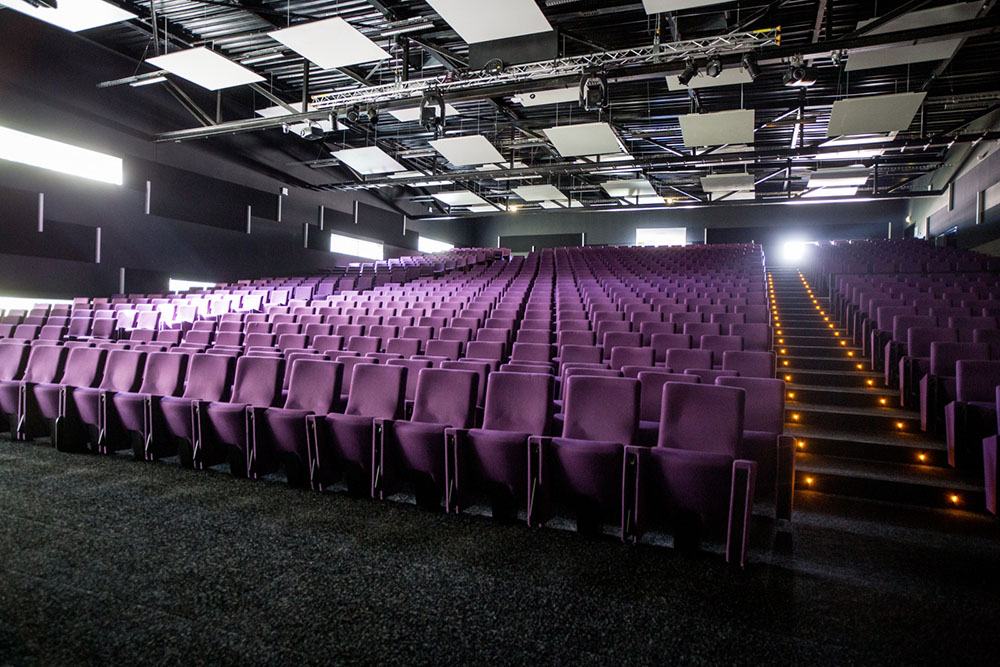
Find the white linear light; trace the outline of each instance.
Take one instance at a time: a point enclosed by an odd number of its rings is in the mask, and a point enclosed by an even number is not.
[[[503,165],[495,164],[485,164],[476,168],[477,171],[485,172],[502,171],[509,168],[509,163],[504,163]],[[514,169],[526,168],[527,164],[520,161],[515,161],[513,165]]]
[[[463,40],[470,44],[550,31],[552,27],[534,0],[428,0],[428,4],[448,23]]]
[[[513,188],[514,193],[520,198],[525,201],[534,202],[549,200],[557,200],[566,196],[555,186],[549,184],[541,185],[521,186]]]
[[[660,13],[725,3],[732,0],[642,0],[646,12],[650,15]]]
[[[432,147],[454,166],[480,165],[488,163],[504,162],[504,158],[483,135],[474,135],[433,140],[429,142]]]
[[[7,128],[0,127],[0,159],[116,185],[121,185],[123,181],[123,163],[122,159],[87,149]]]
[[[388,53],[341,18],[335,17],[271,32],[268,35],[322,68],[327,69],[386,59],[390,57]]]
[[[841,187],[825,187],[807,191],[802,196],[806,198],[839,197],[853,196],[857,193],[858,187],[850,186],[845,186]]]
[[[420,107],[413,107],[413,108],[389,110],[388,113],[401,122],[414,122],[420,120]],[[460,112],[452,105],[446,103],[445,108],[445,117],[459,115]]]
[[[579,100],[579,89],[575,87],[520,93],[513,96],[512,101],[525,107],[530,107],[569,102],[575,102]]]
[[[847,168],[824,169],[817,170],[809,174],[808,188],[824,188],[832,186],[861,186],[866,183],[870,175],[870,170],[865,167],[845,167]]]
[[[678,75],[667,75],[666,80],[670,91],[713,87],[751,83],[753,79],[747,70],[734,66],[722,70],[718,76],[712,78],[701,71],[691,79],[687,85],[680,84]]]
[[[419,235],[418,238],[418,246],[417,250],[420,252],[429,253],[445,252],[454,248],[454,244],[453,244]]]
[[[831,137],[846,135],[880,133],[906,130],[912,122],[926,96],[926,92],[918,93],[903,93],[851,98],[836,101],[833,106],[826,136]]]
[[[700,114],[689,114],[680,116],[679,120],[684,144],[691,147],[720,145],[725,144],[746,144],[754,142],[754,110],[732,110],[720,112]]]
[[[476,213],[483,213],[498,212],[500,209],[490,203],[485,205],[478,205],[468,206],[467,209],[469,212]]]
[[[700,177],[703,192],[729,192],[743,190],[754,190],[754,179],[753,175],[747,174],[722,174],[718,175],[711,175]]]
[[[489,204],[486,200],[472,192],[468,191],[453,191],[437,193],[432,195],[437,200],[451,207],[460,206],[475,206]]]
[[[735,191],[728,193],[719,192],[711,194],[711,200],[714,201],[718,200],[727,201],[753,200],[756,199],[756,194],[755,190],[747,190],[745,191]]]
[[[101,0],[59,0],[57,8],[33,6],[22,0],[0,0],[0,4],[18,12],[69,31],[76,32],[136,18],[135,14],[121,9]]]
[[[908,45],[891,48],[865,51],[850,51],[846,67],[846,71],[864,70],[903,64],[940,60],[952,58],[961,45],[961,39],[928,42],[914,41]],[[974,19],[982,6],[982,2],[965,2],[939,7],[909,12],[889,21],[869,32],[873,35],[920,28]],[[878,18],[857,23],[859,29],[870,23]]]
[[[333,157],[347,165],[361,175],[367,175],[406,171],[405,167],[379,148],[375,146],[342,150],[332,153]]]
[[[657,195],[656,191],[647,179],[634,179],[632,180],[623,180],[611,181],[604,183],[601,187],[610,197],[619,198],[630,198],[634,200],[637,197]]]
[[[263,81],[263,77],[248,69],[205,47],[197,47],[148,59],[147,63],[165,70],[209,90],[216,90]]]
[[[606,155],[626,152],[613,128],[607,123],[596,122],[554,127],[543,130],[546,136],[561,156],[570,157],[589,155]]]

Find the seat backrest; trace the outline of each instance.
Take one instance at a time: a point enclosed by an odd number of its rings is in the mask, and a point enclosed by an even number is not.
[[[74,348],[69,352],[66,362],[65,370],[60,381],[61,384],[76,387],[92,387],[96,385],[102,376],[108,350],[97,348],[81,348]]]
[[[409,401],[414,399],[417,381],[420,370],[427,368],[431,368],[433,364],[431,360],[427,359],[393,359],[386,362],[389,365],[406,367],[407,369],[405,392],[405,399]]]
[[[418,379],[411,421],[439,424],[446,424],[453,427],[466,428],[472,426],[474,418],[479,378],[477,373],[465,370],[433,368],[421,370]]]
[[[661,408],[658,447],[726,454],[734,457],[741,442],[744,428],[744,415],[745,393],[743,389],[724,386],[667,382],[664,387]]]
[[[446,360],[441,362],[440,369],[464,370],[476,373],[478,377],[476,405],[481,406],[484,404],[488,375],[491,369],[491,364],[486,361],[480,361],[468,359],[461,360]]]
[[[69,348],[50,345],[31,346],[28,360],[22,378],[24,382],[41,383],[52,383],[57,381],[63,374]],[[23,347],[18,345],[9,347]]]
[[[931,316],[921,315],[896,315],[892,321],[892,336],[893,340],[902,342],[906,341],[909,329],[915,327],[935,327],[937,323],[935,318]]]
[[[291,362],[292,366],[288,391],[284,405],[285,409],[305,410],[315,414],[326,414],[334,411],[340,398],[343,375],[343,364],[339,362],[305,357],[300,357]]]
[[[995,390],[1000,384],[1000,361],[985,361],[961,360],[956,363],[956,372],[957,400],[963,402],[991,402],[994,396]]]
[[[958,342],[958,330],[945,327],[911,327],[907,333],[907,356],[917,358],[929,358],[932,342]]]
[[[674,372],[680,373],[689,368],[699,368],[712,369],[712,352],[708,350],[694,350],[673,348],[667,349],[665,358],[666,366]]]
[[[183,354],[173,354],[166,352],[154,352],[147,355],[142,383],[138,391],[142,394],[158,396],[174,396],[180,393],[183,385],[189,357]]]
[[[562,364],[577,362],[592,363],[600,363],[603,355],[603,348],[591,345],[582,345],[568,344],[562,346],[559,351],[559,359]]]
[[[511,360],[536,361],[549,362],[553,357],[553,346],[548,344],[536,343],[523,343],[515,342],[512,347]]]
[[[335,335],[319,335],[312,339],[311,344],[312,348],[322,353],[332,351],[337,351],[341,349],[344,341],[342,336]]]
[[[740,388],[745,391],[744,430],[781,434],[784,428],[785,392],[785,382],[781,379],[742,377],[720,377],[715,380],[715,385]]]
[[[243,403],[258,407],[271,407],[280,396],[284,369],[284,360],[280,358],[249,356],[244,356],[237,359],[232,403]]]
[[[220,355],[205,353],[199,353],[191,357],[187,384],[183,394],[183,398],[205,401],[220,401],[226,397],[232,384],[235,368],[235,357],[227,355]]]
[[[405,390],[407,379],[407,370],[405,366],[393,365],[391,363],[387,365],[366,363],[357,365],[354,370],[345,414],[377,418],[395,419],[402,416],[405,404]]]
[[[486,392],[483,428],[487,430],[505,431],[543,435],[547,432],[551,413],[554,378],[550,375],[540,374],[495,372],[490,374]]]
[[[663,387],[668,382],[700,383],[700,378],[696,375],[663,372],[655,371],[640,371],[637,376],[640,383],[640,419],[644,421],[658,421],[660,417]]]
[[[562,436],[566,438],[616,442],[626,445],[633,444],[638,427],[640,398],[640,382],[636,379],[619,377],[573,376],[566,379],[567,384],[564,414],[565,418]]]
[[[141,382],[146,354],[143,352],[131,350],[111,350],[108,354],[102,381],[99,386],[100,390],[116,392],[130,392],[135,391]]]
[[[742,377],[774,378],[776,373],[776,356],[774,352],[728,350],[722,353],[722,370],[735,371]]]
[[[505,343],[497,341],[487,341],[478,340],[468,343],[466,351],[466,358],[488,359],[495,360],[503,360],[505,351]]]
[[[975,343],[942,342],[936,341],[931,343],[930,350],[930,374],[934,376],[955,377],[957,362],[961,360],[989,360],[989,344]]]
[[[611,350],[610,365],[611,369],[620,369],[627,365],[644,365],[651,366],[654,362],[654,349],[647,347],[616,347]]]
[[[335,359],[344,365],[342,385],[342,392],[350,394],[353,388],[353,379],[356,368],[362,365],[366,365],[379,364],[378,359],[358,356],[349,356],[343,353]]]
[[[30,347],[22,345],[4,345],[0,347],[0,381],[10,381],[20,379],[28,359]]]

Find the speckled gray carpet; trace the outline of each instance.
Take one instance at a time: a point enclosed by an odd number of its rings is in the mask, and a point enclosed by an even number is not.
[[[726,567],[717,554],[685,555],[657,546],[628,547],[609,539],[587,539],[566,531],[497,524],[486,517],[433,515],[409,505],[293,490],[273,482],[236,480],[222,473],[186,471],[174,465],[139,463],[125,457],[66,456],[41,443],[0,442],[0,665],[229,664],[719,664],[967,664],[996,659],[1000,639],[1000,529],[994,519],[966,513],[925,511],[800,494],[791,552],[774,551],[765,525],[745,573]]]

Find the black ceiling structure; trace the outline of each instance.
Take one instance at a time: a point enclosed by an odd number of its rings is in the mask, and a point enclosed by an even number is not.
[[[275,168],[313,168],[318,188],[336,190],[368,189],[388,201],[418,203],[424,211],[460,216],[539,208],[541,204],[520,199],[512,189],[524,185],[554,185],[567,199],[545,207],[557,210],[642,207],[750,205],[813,197],[808,179],[818,168],[865,167],[869,175],[854,193],[830,200],[931,196],[921,177],[941,167],[953,144],[998,140],[998,133],[969,128],[1000,107],[1000,73],[995,66],[1000,40],[1000,14],[993,0],[960,3],[969,10],[961,20],[913,28],[905,19],[913,13],[955,4],[947,1],[741,0],[648,15],[643,3],[614,0],[536,0],[555,33],[533,45],[517,39],[470,46],[425,0],[117,0],[112,3],[139,16],[136,20],[94,28],[84,36],[137,60],[136,72],[109,72],[105,85],[122,85],[161,74],[146,58],[204,45],[264,77],[264,83],[220,92],[214,108],[205,108],[196,86],[168,74],[163,85],[191,114],[190,128],[164,127],[156,141],[213,141],[213,137],[248,132],[285,133],[290,163]],[[268,35],[271,31],[340,16],[391,55],[382,61],[323,70]],[[827,129],[835,101],[910,92],[927,94],[909,126],[872,144],[830,144]],[[437,91],[459,114],[447,117],[442,137],[483,134],[505,159],[488,169],[449,165],[428,143],[436,134],[415,121],[400,122],[388,112],[420,103],[420,92]],[[679,121],[682,116],[744,109],[754,111],[753,141],[744,145],[685,146]],[[608,122],[627,153],[620,162],[562,157],[542,130],[558,126]],[[578,100],[525,107],[512,99],[521,93],[575,87],[589,74],[606,79],[603,103],[586,110]],[[865,53],[893,62],[892,50],[958,39],[959,49],[949,58],[852,70],[849,59]],[[340,149],[377,146],[407,169],[403,174],[360,175],[331,155]],[[755,69],[752,82],[708,87],[668,86],[666,77],[693,67],[702,72],[714,60],[723,71]],[[752,192],[706,192],[702,176],[740,173],[752,177]],[[656,195],[633,199],[610,195],[601,185],[619,179],[647,180]],[[339,123],[316,143],[287,130],[290,124],[334,119]],[[472,191],[490,206],[449,208],[432,196],[443,191]],[[808,86],[786,85],[790,69],[800,64],[816,82]],[[555,48],[554,58],[524,64],[532,49]],[[254,110],[284,105],[287,115],[263,119]],[[287,106],[304,102],[313,105],[305,112]],[[485,68],[475,66],[495,54]]]

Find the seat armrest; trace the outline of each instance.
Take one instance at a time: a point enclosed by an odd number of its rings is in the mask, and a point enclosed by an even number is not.
[[[748,541],[755,489],[757,465],[755,461],[739,459],[733,461],[729,521],[727,534],[726,559],[728,563],[735,563],[742,569],[745,563],[745,557]]]
[[[795,437],[788,435],[780,435],[777,439],[777,463],[775,504],[776,520],[781,521],[791,521],[792,517],[795,476]]]
[[[444,431],[445,443],[445,506],[446,512],[460,513],[461,509],[460,499],[462,478],[460,472],[463,468],[464,443],[469,429],[449,427]]]

